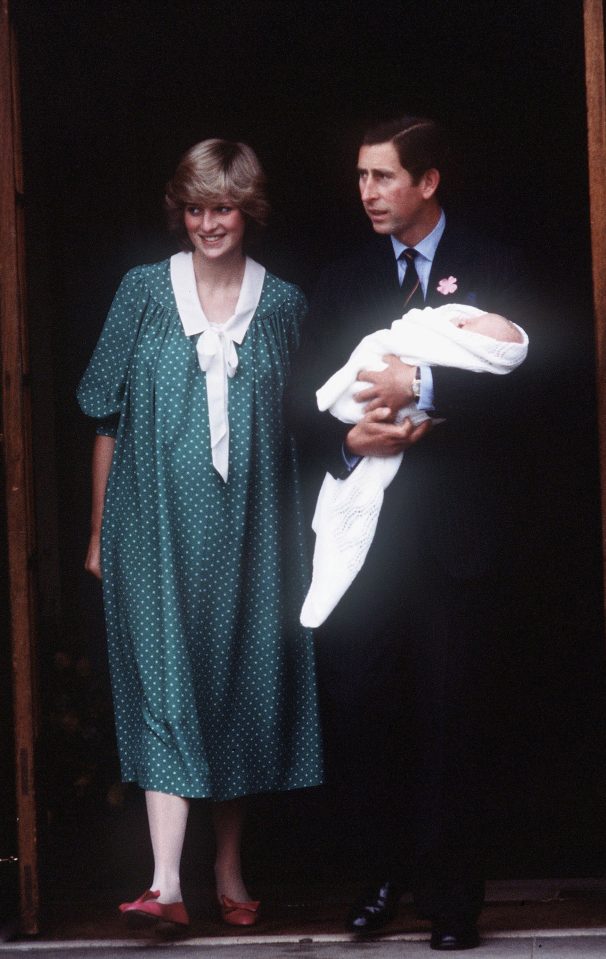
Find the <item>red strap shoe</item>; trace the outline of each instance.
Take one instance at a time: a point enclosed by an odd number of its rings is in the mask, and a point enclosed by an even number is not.
[[[224,895],[221,895],[221,914],[224,921],[230,925],[241,926],[253,926],[258,920],[258,912],[260,905],[260,901],[242,902],[235,901]]]
[[[165,922],[179,925],[188,926],[190,921],[183,902],[164,903],[156,902],[160,895],[160,891],[146,890],[136,901],[119,904],[119,910],[123,915],[140,917],[155,922]]]

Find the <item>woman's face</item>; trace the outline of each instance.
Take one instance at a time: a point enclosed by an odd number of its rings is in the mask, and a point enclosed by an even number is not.
[[[238,208],[232,205],[227,197],[209,206],[188,205],[184,210],[184,225],[196,254],[210,260],[218,260],[230,255],[241,253],[246,222],[243,214]]]

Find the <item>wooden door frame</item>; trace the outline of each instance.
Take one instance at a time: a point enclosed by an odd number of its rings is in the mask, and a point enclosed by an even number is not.
[[[2,448],[5,479],[7,541],[11,626],[17,829],[21,931],[30,935],[38,932],[39,895],[37,853],[37,818],[35,784],[35,753],[37,717],[35,672],[36,648],[34,570],[35,519],[33,505],[33,476],[28,347],[25,308],[25,262],[19,93],[16,40],[10,17],[9,0],[0,0],[0,349],[2,373]]]
[[[37,732],[37,701],[35,675],[36,637],[35,593],[33,580],[35,529],[32,488],[33,484],[29,374],[29,358],[25,309],[25,265],[23,215],[23,193],[16,46],[10,19],[10,0],[0,0],[0,345],[2,372],[2,407],[3,433],[0,438],[5,474],[14,702],[21,930],[29,935],[38,931],[39,902],[34,761]],[[595,319],[603,548],[606,571],[606,111],[603,0],[583,0],[586,74],[590,209]]]
[[[595,330],[600,479],[601,493],[602,548],[605,604],[606,600],[606,90],[603,0],[584,0],[583,11],[584,17],[585,68],[587,107],[588,153],[590,216],[594,315]]]

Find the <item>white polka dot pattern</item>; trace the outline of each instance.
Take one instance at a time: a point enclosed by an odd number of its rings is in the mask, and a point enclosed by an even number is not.
[[[165,793],[222,800],[248,794],[313,786],[321,781],[321,751],[313,651],[310,635],[297,622],[306,584],[301,503],[294,447],[282,424],[282,393],[306,304],[300,290],[267,273],[258,308],[240,347],[237,374],[229,383],[229,481],[224,483],[211,464],[205,378],[196,355],[196,337],[185,337],[170,282],[169,261],[130,270],[122,282],[77,396],[84,412],[100,421],[98,431],[117,438],[106,495],[102,539],[103,588],[117,732],[123,779]]]

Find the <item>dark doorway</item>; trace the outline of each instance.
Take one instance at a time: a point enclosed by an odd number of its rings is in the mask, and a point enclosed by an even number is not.
[[[258,152],[267,171],[275,211],[262,258],[272,270],[310,291],[319,266],[364,238],[367,226],[358,206],[353,172],[358,134],[368,120],[405,112],[434,115],[450,128],[459,158],[450,188],[450,205],[492,233],[525,249],[553,336],[545,344],[559,386],[547,407],[541,476],[528,476],[538,515],[519,572],[528,582],[524,632],[518,642],[520,762],[512,776],[512,790],[524,799],[507,851],[495,853],[494,875],[591,875],[602,870],[606,841],[604,760],[600,731],[606,725],[593,352],[587,193],[582,15],[576,4],[521,4],[514,14],[502,3],[386,0],[377,8],[361,2],[173,0],[126,0],[81,4],[72,0],[30,0],[14,3],[21,57],[28,259],[42,608],[41,670],[46,736],[40,759],[47,880],[86,883],[85,875],[132,892],[132,878],[144,876],[149,856],[138,798],[118,785],[99,589],[82,570],[88,523],[88,466],[91,432],[76,408],[74,392],[122,272],[174,252],[161,219],[162,188],[183,149],[213,134],[247,140]],[[263,810],[249,856],[260,865],[335,875],[347,868],[331,844],[322,797],[305,795]],[[203,833],[204,811],[191,827]]]

